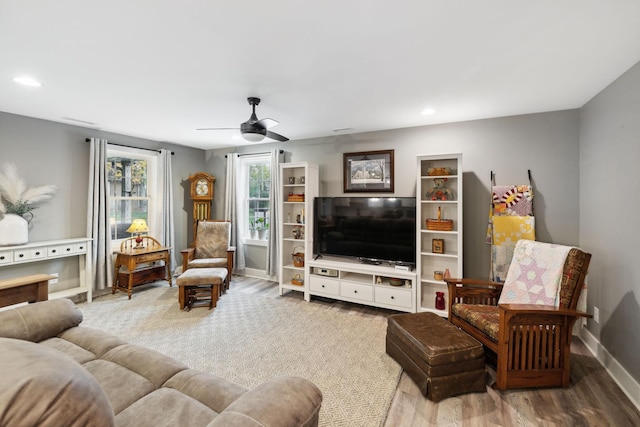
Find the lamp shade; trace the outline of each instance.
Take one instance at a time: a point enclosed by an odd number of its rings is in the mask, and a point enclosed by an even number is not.
[[[126,232],[131,233],[137,233],[148,232],[148,227],[145,219],[135,219],[130,226],[126,231]]]

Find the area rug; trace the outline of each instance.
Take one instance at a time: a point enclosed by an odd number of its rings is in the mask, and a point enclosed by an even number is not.
[[[275,376],[292,375],[309,379],[321,389],[323,397],[320,419],[320,426],[382,426],[400,377],[402,368],[385,353],[386,317],[333,309],[325,304],[306,303],[291,298],[267,296],[243,291],[241,287],[234,287],[221,297],[214,311],[199,307],[187,312],[179,311],[177,289],[164,283],[136,291],[130,301],[121,293],[99,297],[90,304],[78,304],[84,316],[83,325],[111,332],[130,342],[152,348],[181,361],[190,367],[211,373],[251,388]]]

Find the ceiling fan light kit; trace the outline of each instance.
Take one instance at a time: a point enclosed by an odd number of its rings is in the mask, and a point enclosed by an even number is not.
[[[255,110],[256,106],[261,102],[260,98],[254,97],[249,97],[247,100],[252,107],[252,113],[249,119],[245,122],[240,124],[240,132],[244,139],[250,142],[260,142],[266,137],[277,141],[284,142],[288,141],[289,139],[281,135],[267,130],[269,128],[278,124],[277,121],[269,118],[258,120]],[[228,129],[230,128],[201,128],[200,130],[213,130]]]

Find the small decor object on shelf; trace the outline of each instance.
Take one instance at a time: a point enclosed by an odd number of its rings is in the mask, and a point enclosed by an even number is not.
[[[293,184],[291,185],[295,184],[295,177],[289,177],[288,180],[289,184]]]
[[[427,192],[426,195],[427,198],[433,201],[441,201],[454,200],[453,194],[451,190],[446,187],[447,178],[434,178],[434,187]]]
[[[441,207],[438,207],[437,219],[427,219],[426,224],[427,230],[436,231],[453,231],[453,220],[442,219]]]
[[[451,175],[451,168],[449,167],[431,167],[427,169],[427,175],[430,176],[446,176]]]
[[[404,283],[405,282],[401,279],[397,278],[390,278],[389,281],[390,285],[393,286],[402,286]]]
[[[143,240],[140,233],[144,233],[148,232],[148,227],[145,219],[135,219],[130,226],[126,231],[127,233],[137,234],[135,241],[136,241],[136,245],[133,249],[144,249]]]
[[[2,229],[2,233],[0,233],[0,245],[16,245],[28,243],[28,233],[29,223],[33,217],[32,211],[36,208],[33,204],[50,199],[57,190],[57,186],[49,185],[31,188],[27,188],[25,181],[18,176],[16,164],[5,162],[0,173],[0,229]]]
[[[437,280],[443,280],[443,277],[444,275],[442,271],[434,271],[434,279]]]
[[[450,270],[447,268],[446,268],[444,273],[443,278],[448,279],[446,278],[451,278]]]
[[[300,252],[299,253],[298,248],[302,248],[304,251],[304,247],[300,246],[296,246],[293,250],[292,257],[293,263],[295,267],[304,267],[305,261],[305,256],[304,252]]]
[[[382,284],[382,277],[380,276],[376,276],[376,284]]]
[[[435,253],[440,254],[444,254],[444,239],[441,239],[436,238],[432,239],[432,252]]]
[[[305,178],[306,177],[302,176],[300,178],[300,184],[305,184]]]
[[[439,310],[444,310],[445,308],[445,301],[444,292],[436,292],[435,303],[435,308]]]
[[[304,280],[301,276],[300,274],[296,274],[291,280],[291,282],[293,285],[302,286],[304,285]]]

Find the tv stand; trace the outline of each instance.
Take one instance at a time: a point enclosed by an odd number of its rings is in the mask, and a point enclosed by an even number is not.
[[[396,269],[392,266],[365,264],[359,261],[325,256],[321,259],[313,259],[308,261],[306,266],[309,279],[309,295],[345,301],[395,310],[409,312],[416,312],[416,291],[417,285],[415,272]],[[337,271],[337,278],[314,273],[314,267]]]

